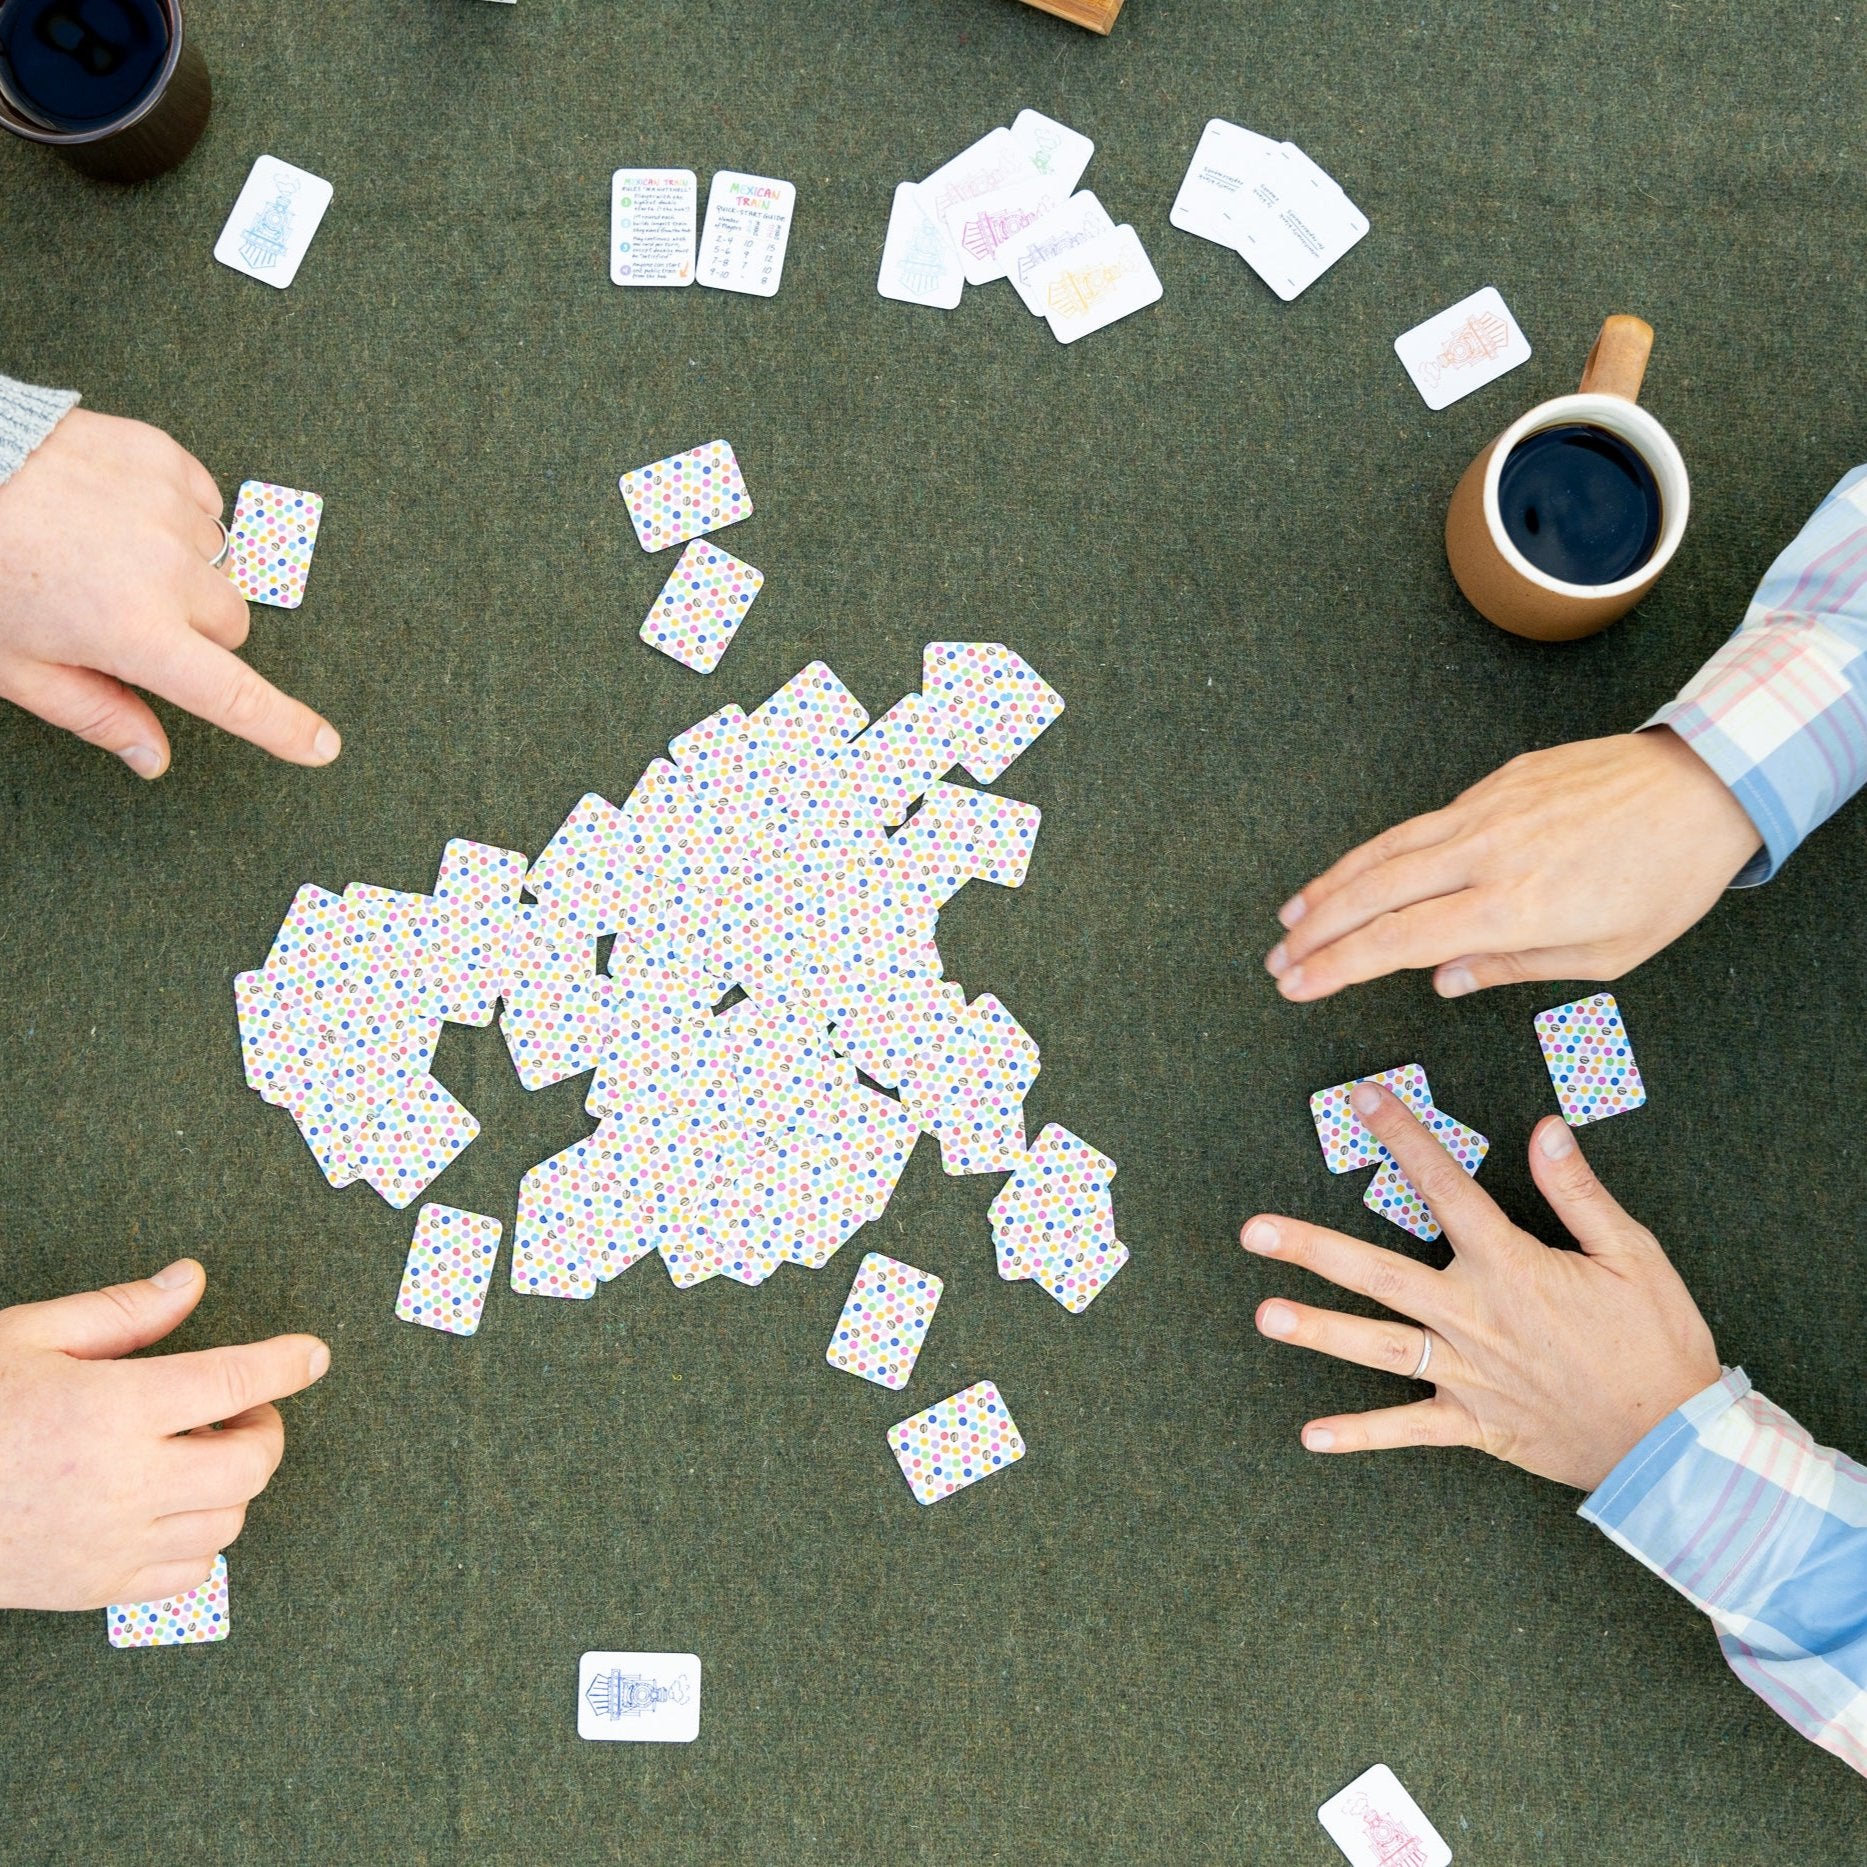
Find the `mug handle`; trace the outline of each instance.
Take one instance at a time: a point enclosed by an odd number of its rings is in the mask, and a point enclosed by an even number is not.
[[[1617,313],[1606,318],[1585,365],[1578,392],[1608,394],[1633,402],[1637,401],[1654,340],[1653,328],[1639,317]]]

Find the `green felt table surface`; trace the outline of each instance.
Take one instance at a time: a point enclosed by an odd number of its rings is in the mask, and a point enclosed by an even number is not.
[[[0,1302],[44,1297],[200,1256],[211,1284],[177,1347],[311,1329],[333,1344],[330,1377],[287,1407],[288,1453],[233,1551],[233,1637],[184,1652],[112,1652],[99,1614],[0,1617],[0,1856],[8,1862],[1330,1862],[1316,1805],[1375,1760],[1392,1764],[1466,1863],[1849,1863],[1867,1830],[1860,1780],[1782,1725],[1727,1672],[1705,1620],[1573,1514],[1576,1495],[1468,1452],[1317,1461],[1296,1443],[1306,1417],[1413,1391],[1255,1338],[1253,1303],[1304,1279],[1240,1253],[1243,1216],[1293,1210],[1405,1248],[1319,1160],[1305,1097],[1350,1074],[1419,1058],[1442,1105],[1495,1139],[1482,1183],[1545,1232],[1522,1144],[1552,1100],[1530,1025],[1560,984],[1442,1004],[1414,977],[1291,1009],[1260,970],[1278,902],[1352,843],[1455,792],[1521,749],[1637,724],[1735,624],[1762,568],[1861,454],[1862,14],[1853,6],[1132,2],[1107,41],[1003,0],[189,3],[217,88],[206,139],[169,178],[113,190],[0,138],[0,368],[169,428],[232,490],[249,475],[320,491],[327,509],[304,608],[254,612],[250,659],[343,728],[335,768],[291,770],[171,712],[174,772],[153,788],[12,709],[0,711]],[[998,1177],[947,1179],[924,1143],[888,1213],[824,1272],[678,1294],[651,1261],[580,1305],[493,1294],[476,1339],[412,1329],[391,1316],[412,1215],[324,1185],[286,1119],[243,1089],[230,996],[303,881],[426,887],[450,835],[537,849],[585,789],[619,797],[672,733],[824,656],[876,713],[917,683],[923,641],[1009,640],[1065,694],[1068,714],[999,784],[1046,813],[1025,888],[968,887],[940,919],[948,974],[1003,997],[1043,1045],[1031,1123],[1062,1120],[1119,1161],[1115,1208],[1134,1261],[1083,1318],[994,1275],[985,1214]],[[1861,1126],[1867,827],[1856,810],[1620,988],[1651,1104],[1586,1136],[1607,1181],[1668,1243],[1731,1361],[1825,1442],[1864,1450]],[[1444,503],[1466,459],[1530,402],[1571,389],[1600,318],[1621,309],[1659,332],[1646,397],[1690,463],[1695,515],[1678,562],[1628,623],[1562,649],[1508,639],[1462,605],[1440,547]],[[1087,185],[1143,238],[1166,287],[1162,304],[1065,350],[1000,285],[941,315],[873,291],[891,193],[1028,103],[1096,138]],[[766,572],[766,589],[716,675],[702,680],[635,639],[671,561],[639,550],[614,487],[617,472],[719,434],[736,444],[758,511],[721,541]],[[796,181],[796,225],[779,297],[616,290],[605,276],[608,173],[624,163],[743,168]],[[1370,215],[1372,235],[1292,305],[1166,215],[1203,123],[1217,114],[1302,144]],[[526,1096],[493,1030],[448,1029],[436,1068],[486,1125],[434,1194],[511,1222],[520,1172],[585,1131],[581,1081]],[[577,1656],[589,1647],[694,1650],[706,1666],[701,1738],[687,1748],[581,1744],[573,1728]],[[948,1290],[912,1383],[899,1397],[826,1368],[822,1352],[861,1250],[874,1244],[944,1276]],[[915,1505],[883,1443],[896,1417],[989,1374],[1030,1442],[1021,1466],[931,1510]],[[1396,333],[1494,282],[1536,346],[1528,366],[1443,413],[1428,413],[1391,352]],[[336,199],[289,292],[215,265],[213,239],[262,150],[329,177]]]

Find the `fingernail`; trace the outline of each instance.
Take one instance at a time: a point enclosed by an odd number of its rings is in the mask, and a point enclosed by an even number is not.
[[[1379,1085],[1369,1082],[1357,1083],[1351,1093],[1350,1102],[1357,1113],[1366,1116],[1375,1113],[1381,1106],[1383,1093]]]
[[[336,730],[327,724],[320,727],[314,739],[313,749],[318,761],[327,764],[337,758],[341,750],[341,740]]]
[[[123,760],[138,776],[147,780],[156,778],[163,769],[163,762],[159,753],[152,747],[138,744],[123,750],[120,755]]]
[[[1434,980],[1435,989],[1441,998],[1454,998],[1466,995],[1477,989],[1477,983],[1470,970],[1462,966],[1452,966],[1442,970]]]
[[[1280,989],[1287,996],[1299,990],[1304,981],[1304,968],[1300,964],[1277,976]]]
[[[1276,1249],[1279,1239],[1277,1228],[1267,1220],[1254,1220],[1245,1230],[1242,1237],[1244,1247],[1256,1253],[1270,1253]]]
[[[1331,1430],[1321,1427],[1310,1427],[1305,1430],[1302,1436],[1305,1447],[1310,1450],[1320,1452],[1331,1450],[1335,1443],[1335,1435]]]
[[[1281,975],[1289,963],[1286,943],[1279,942],[1266,957],[1265,963],[1268,971],[1275,977]]]
[[[1278,911],[1277,918],[1287,930],[1293,929],[1306,916],[1307,906],[1301,894],[1288,900]]]
[[[1575,1142],[1566,1124],[1556,1121],[1545,1124],[1538,1135],[1538,1144],[1543,1155],[1550,1160],[1564,1159],[1575,1152]]]
[[[322,1378],[329,1368],[331,1356],[328,1346],[320,1342],[312,1350],[309,1360],[310,1379],[314,1382]]]
[[[1267,1336],[1284,1338],[1293,1334],[1297,1326],[1297,1319],[1293,1311],[1284,1305],[1274,1303],[1266,1305],[1259,1318],[1259,1329]]]
[[[159,1289],[171,1290],[183,1287],[193,1280],[194,1269],[191,1261],[184,1259],[171,1264],[151,1277],[150,1282]]]

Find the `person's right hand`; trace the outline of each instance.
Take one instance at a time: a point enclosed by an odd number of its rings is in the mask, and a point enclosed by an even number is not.
[[[1350,852],[1278,911],[1286,934],[1265,960],[1284,998],[1303,1003],[1396,971],[1431,967],[1437,993],[1449,998],[1501,984],[1550,979],[1613,980],[1670,943],[1706,913],[1762,843],[1753,822],[1720,778],[1672,730],[1659,729],[1543,749],[1514,759],[1441,809],[1405,822]]]
[[[196,1306],[206,1285],[201,1265],[184,1259],[147,1280],[0,1311],[0,1609],[76,1610],[164,1599],[203,1583],[219,1553],[241,1533],[247,1503],[266,1486],[283,1453],[283,1425],[274,1401],[318,1381],[330,1363],[325,1344],[305,1335],[143,1360],[118,1360],[170,1333]]]
[[[76,409],[66,414],[0,490],[0,696],[114,754],[145,780],[159,777],[170,763],[168,738],[150,707],[131,687],[143,688],[291,763],[328,765],[342,749],[337,731],[305,705],[276,689],[237,657],[250,629],[247,605],[229,578],[210,563],[220,546],[221,495],[205,468],[170,437],[145,424]]]

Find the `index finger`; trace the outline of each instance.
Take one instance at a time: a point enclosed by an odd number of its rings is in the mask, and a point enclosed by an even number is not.
[[[307,706],[280,691],[229,650],[189,627],[164,633],[153,660],[121,670],[122,676],[285,761],[307,766],[322,766],[336,759],[342,742],[333,727]]]
[[[320,1379],[329,1366],[329,1350],[321,1340],[307,1335],[287,1335],[260,1342],[171,1355],[131,1364],[140,1370],[148,1395],[152,1426],[165,1435],[223,1422],[234,1423],[263,1404],[298,1392]]]
[[[1294,928],[1320,903],[1356,877],[1404,855],[1411,854],[1445,841],[1452,829],[1450,806],[1403,821],[1353,849],[1308,884],[1279,910],[1278,918],[1287,930]]]
[[[1401,1100],[1372,1080],[1356,1084],[1350,1102],[1368,1129],[1391,1153],[1403,1173],[1438,1220],[1456,1251],[1463,1255],[1504,1248],[1515,1235],[1515,1227],[1488,1194],[1467,1174]]]

